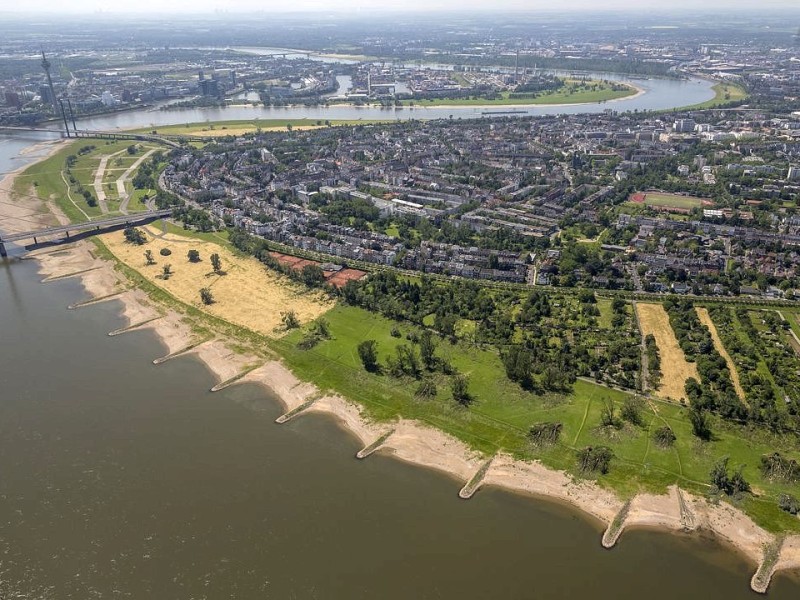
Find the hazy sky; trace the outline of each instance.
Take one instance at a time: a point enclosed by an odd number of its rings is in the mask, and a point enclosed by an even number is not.
[[[589,10],[593,11],[631,9],[639,11],[650,10],[673,11],[683,9],[703,10],[758,9],[798,9],[798,0],[575,0],[560,2],[550,0],[384,0],[380,3],[375,0],[294,0],[290,2],[271,0],[131,0],[124,1],[74,0],[0,0],[0,11],[61,13],[66,12],[123,12],[148,13],[209,12],[217,10],[229,12],[269,11],[280,12],[295,11],[348,12],[374,12],[379,9],[401,11],[438,10],[511,10],[544,11]]]

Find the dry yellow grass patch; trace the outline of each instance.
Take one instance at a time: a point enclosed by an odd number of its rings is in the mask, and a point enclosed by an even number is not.
[[[334,303],[320,292],[312,292],[269,271],[256,258],[237,256],[221,245],[170,234],[157,238],[147,234],[148,242],[141,246],[126,243],[122,231],[102,236],[104,243],[117,258],[136,270],[157,286],[165,290],[183,302],[197,307],[208,313],[265,335],[276,336],[275,329],[281,325],[281,312],[293,310],[303,325],[333,308]],[[224,275],[214,275],[209,256],[214,253],[220,254]],[[201,303],[199,289],[209,287],[215,302],[207,307]],[[200,252],[201,263],[190,263],[186,255],[191,248]],[[156,265],[146,266],[144,251],[152,250]],[[166,280],[162,279],[163,265],[172,264],[173,274]],[[169,248],[173,254],[164,258],[159,253],[162,248]]]
[[[725,360],[730,371],[732,383],[739,398],[744,401],[745,399],[745,393],[741,385],[738,373],[732,359],[725,348],[719,336],[714,323],[710,316],[707,308],[703,307],[696,307],[696,309],[700,322],[708,328],[711,334],[715,348]]]
[[[193,130],[190,128],[180,134],[196,137],[210,137],[238,136],[248,133],[255,133],[258,129],[254,126],[249,127],[208,129]],[[318,129],[324,127],[323,125],[297,125],[292,127],[292,130],[303,130]],[[261,127],[261,131],[287,131],[287,127],[285,125],[281,126],[271,126]]]
[[[653,334],[659,351],[662,376],[660,388],[656,393],[665,398],[675,400],[686,399],[685,382],[691,377],[700,380],[696,365],[687,361],[670,324],[668,314],[661,304],[637,303],[636,308],[643,335]]]

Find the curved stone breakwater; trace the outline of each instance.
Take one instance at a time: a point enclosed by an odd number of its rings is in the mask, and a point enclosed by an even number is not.
[[[606,547],[613,548],[626,528],[643,527],[674,531],[702,531],[714,533],[759,566],[751,581],[752,590],[765,593],[775,572],[800,568],[800,535],[778,538],[759,527],[743,512],[725,502],[715,505],[672,486],[665,495],[640,494],[626,502],[589,480],[579,480],[564,472],[551,470],[538,462],[524,462],[502,453],[489,458],[471,450],[464,443],[422,423],[401,419],[391,424],[374,422],[365,417],[360,407],[337,395],[325,393],[312,384],[300,381],[278,360],[268,360],[234,351],[232,341],[220,338],[202,339],[184,322],[182,316],[153,304],[142,291],[131,288],[111,263],[95,257],[87,242],[35,254],[46,281],[79,276],[91,299],[118,299],[129,327],[153,330],[168,348],[167,356],[152,361],[157,364],[173,357],[194,354],[203,361],[220,382],[214,389],[239,383],[257,383],[270,389],[284,405],[287,419],[307,413],[320,413],[332,416],[363,444],[360,459],[380,451],[407,462],[441,471],[465,483],[458,494],[463,498],[472,497],[484,484],[568,504],[607,526],[601,542]]]

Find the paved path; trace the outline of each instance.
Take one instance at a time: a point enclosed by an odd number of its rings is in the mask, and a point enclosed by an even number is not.
[[[106,167],[109,159],[117,155],[127,151],[128,150],[121,150],[121,151],[101,157],[97,171],[95,173],[95,177],[93,186],[97,196],[98,204],[101,210],[102,214],[109,214],[108,205],[106,201],[106,195],[103,189],[103,179]]]
[[[127,210],[130,199],[130,197],[126,189],[125,184],[130,178],[132,174],[141,164],[145,160],[154,153],[156,149],[151,149],[144,154],[127,169],[116,181],[117,192],[121,202],[119,210],[123,214],[128,214],[128,210]]]

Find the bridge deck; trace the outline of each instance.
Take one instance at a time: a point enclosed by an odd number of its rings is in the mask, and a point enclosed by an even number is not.
[[[44,238],[52,236],[66,234],[127,224],[133,224],[156,219],[168,216],[173,212],[169,209],[163,210],[149,211],[96,220],[37,230],[1,236],[0,242],[13,242],[35,238]]]

